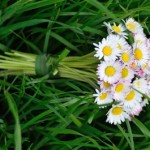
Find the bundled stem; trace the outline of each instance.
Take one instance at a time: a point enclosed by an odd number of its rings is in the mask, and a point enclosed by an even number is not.
[[[6,56],[0,55],[0,69],[2,69],[0,72],[0,76],[3,76],[4,74],[11,75],[19,75],[23,74],[30,75],[44,75],[49,74],[51,78],[57,75],[57,77],[68,78],[88,83],[89,84],[94,87],[96,86],[96,82],[97,78],[96,73],[96,68],[98,63],[97,59],[93,57],[94,53],[92,53],[82,56],[75,56],[69,57],[69,56],[59,59],[59,57],[55,57],[43,55],[39,56],[39,55],[20,52],[12,50],[11,52],[6,52],[5,55]]]

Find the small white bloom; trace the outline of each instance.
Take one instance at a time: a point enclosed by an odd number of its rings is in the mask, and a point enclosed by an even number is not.
[[[124,50],[131,48],[130,47],[130,46],[124,38],[118,35],[112,34],[111,33],[108,37],[109,42],[110,41],[113,41],[113,43],[115,47],[115,49],[116,49],[120,50],[117,52],[121,53],[123,49]]]
[[[113,98],[119,101],[123,101],[121,100],[126,96],[124,95],[128,92],[126,91],[129,91],[130,82],[124,81],[125,80],[120,80],[118,83],[114,84],[113,84],[112,88]]]
[[[124,64],[130,64],[133,59],[133,56],[131,48],[128,49],[124,50],[123,50],[121,54],[120,59]]]
[[[115,83],[115,82],[119,81],[119,80],[121,76],[120,69],[121,71],[121,66],[120,62],[116,61],[105,61],[101,62],[101,64],[99,64],[97,72],[97,74],[100,79],[101,80],[102,80],[111,84]]]
[[[115,44],[111,39],[110,41],[109,35],[107,38],[103,38],[101,43],[100,41],[98,44],[94,43],[94,46],[97,46],[95,47],[96,53],[94,56],[99,58],[100,59],[104,58],[104,60],[116,60],[116,59],[119,54],[119,53],[118,49],[115,48]]]
[[[116,124],[114,125],[119,124],[120,124],[125,121],[125,119],[131,120],[130,119],[130,117],[126,111],[126,108],[123,106],[119,105],[116,105],[112,106],[112,108],[108,111],[107,115],[107,119],[106,122],[108,122],[112,124]]]
[[[108,104],[113,102],[113,101],[112,97],[108,91],[103,91],[105,90],[101,91],[101,92],[96,89],[96,92],[98,93],[92,95],[96,97],[95,99],[95,103],[97,103],[100,107],[101,108],[105,107],[106,106],[102,106]]]
[[[132,18],[130,18],[126,20],[125,25],[127,29],[133,33],[139,33],[143,32],[143,29],[141,25]]]
[[[134,43],[133,46],[133,54],[135,59],[135,63],[139,66],[143,66],[142,65],[147,63],[149,59],[149,53],[147,48],[145,44],[138,44]]]
[[[143,108],[141,104],[142,103],[137,102],[133,107],[126,108],[128,109],[128,112],[131,117],[138,116],[141,112]]]
[[[137,44],[146,44],[146,37],[144,33],[143,32],[141,33],[135,34],[134,37],[134,42]]]
[[[142,65],[141,68],[143,71],[145,76],[146,74],[149,75],[150,75],[150,59],[147,63]]]
[[[116,25],[115,23],[112,25],[109,23],[104,22],[104,24],[107,28],[108,29],[108,33],[115,33],[125,38],[126,38],[127,34],[125,31],[126,30],[124,26],[122,24]]]
[[[147,94],[148,92],[149,87],[148,86],[148,82],[145,78],[142,78],[134,80],[133,84],[133,88],[139,91],[144,94]]]
[[[112,85],[109,83],[102,80],[103,81],[99,81],[98,84],[100,85],[100,89],[103,90],[110,90],[110,89]]]
[[[122,101],[125,107],[132,107],[130,108],[134,107],[134,106],[139,104],[142,100],[142,95],[134,90],[132,89],[130,89],[129,92],[127,92],[124,98],[123,100],[122,98]]]
[[[130,82],[134,77],[134,71],[128,66],[123,66],[122,70],[121,71],[121,78],[125,80]]]

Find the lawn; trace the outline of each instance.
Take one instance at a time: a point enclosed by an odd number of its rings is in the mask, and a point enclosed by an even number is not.
[[[150,150],[150,110],[148,104],[139,115],[134,117],[131,121],[127,120],[121,124],[114,125],[106,122],[106,115],[109,109],[101,109],[94,101],[95,89],[99,88],[97,82],[98,78],[96,74],[96,68],[99,60],[94,56],[95,52],[93,43],[97,43],[107,36],[107,29],[103,22],[109,22],[118,24],[131,17],[141,24],[148,39],[150,32],[150,0],[105,0],[13,0],[1,0],[0,3],[0,92],[0,150],[80,150]],[[49,58],[50,69],[45,71],[45,55]],[[8,58],[14,56],[12,52],[17,52],[21,57],[15,57],[15,59]],[[7,58],[9,62],[7,65],[4,65],[2,59]],[[37,62],[34,57],[41,56]],[[17,70],[12,70],[11,66],[19,69]]]

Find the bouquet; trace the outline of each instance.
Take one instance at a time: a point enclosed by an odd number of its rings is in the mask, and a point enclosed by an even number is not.
[[[105,22],[104,24],[107,28],[108,32],[108,36],[98,43],[94,43],[95,49],[96,50],[84,56],[68,56],[69,51],[66,49],[58,56],[54,56],[43,54],[39,55],[26,53],[13,50],[7,52],[6,51],[4,55],[0,55],[0,75],[15,75],[22,74],[31,75],[44,76],[52,78],[67,78],[80,81],[85,82],[92,86],[94,88],[96,88],[96,94],[93,94],[95,101],[98,105],[100,109],[105,108],[108,106],[112,106],[108,112],[106,121],[112,124],[120,124],[126,120],[124,119],[131,120],[135,116],[139,115],[143,108],[148,102],[150,91],[150,39],[148,39],[144,33],[142,26],[132,18],[130,18],[125,21],[123,21],[124,25],[122,24],[117,25],[116,23],[111,24]]]

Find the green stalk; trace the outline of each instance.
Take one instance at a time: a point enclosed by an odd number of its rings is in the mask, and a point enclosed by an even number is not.
[[[88,54],[83,56],[72,56],[70,57],[66,56],[68,53],[68,51],[63,51],[61,55],[56,58],[52,57],[42,56],[40,59],[38,56],[38,63],[37,60],[37,56],[39,55],[26,53],[16,51],[12,50],[14,51],[4,53],[6,54],[5,55],[0,55],[0,69],[4,70],[0,72],[0,76],[6,75],[18,75],[22,74],[31,75],[36,75],[37,68],[39,71],[43,71],[49,74],[53,76],[57,75],[62,78],[68,78],[88,83],[89,84],[94,87],[96,87],[97,76],[96,75],[96,68],[99,61],[94,57],[94,52]],[[47,71],[42,70],[46,67],[45,69],[50,69]],[[45,63],[45,59],[47,59],[47,63]]]

